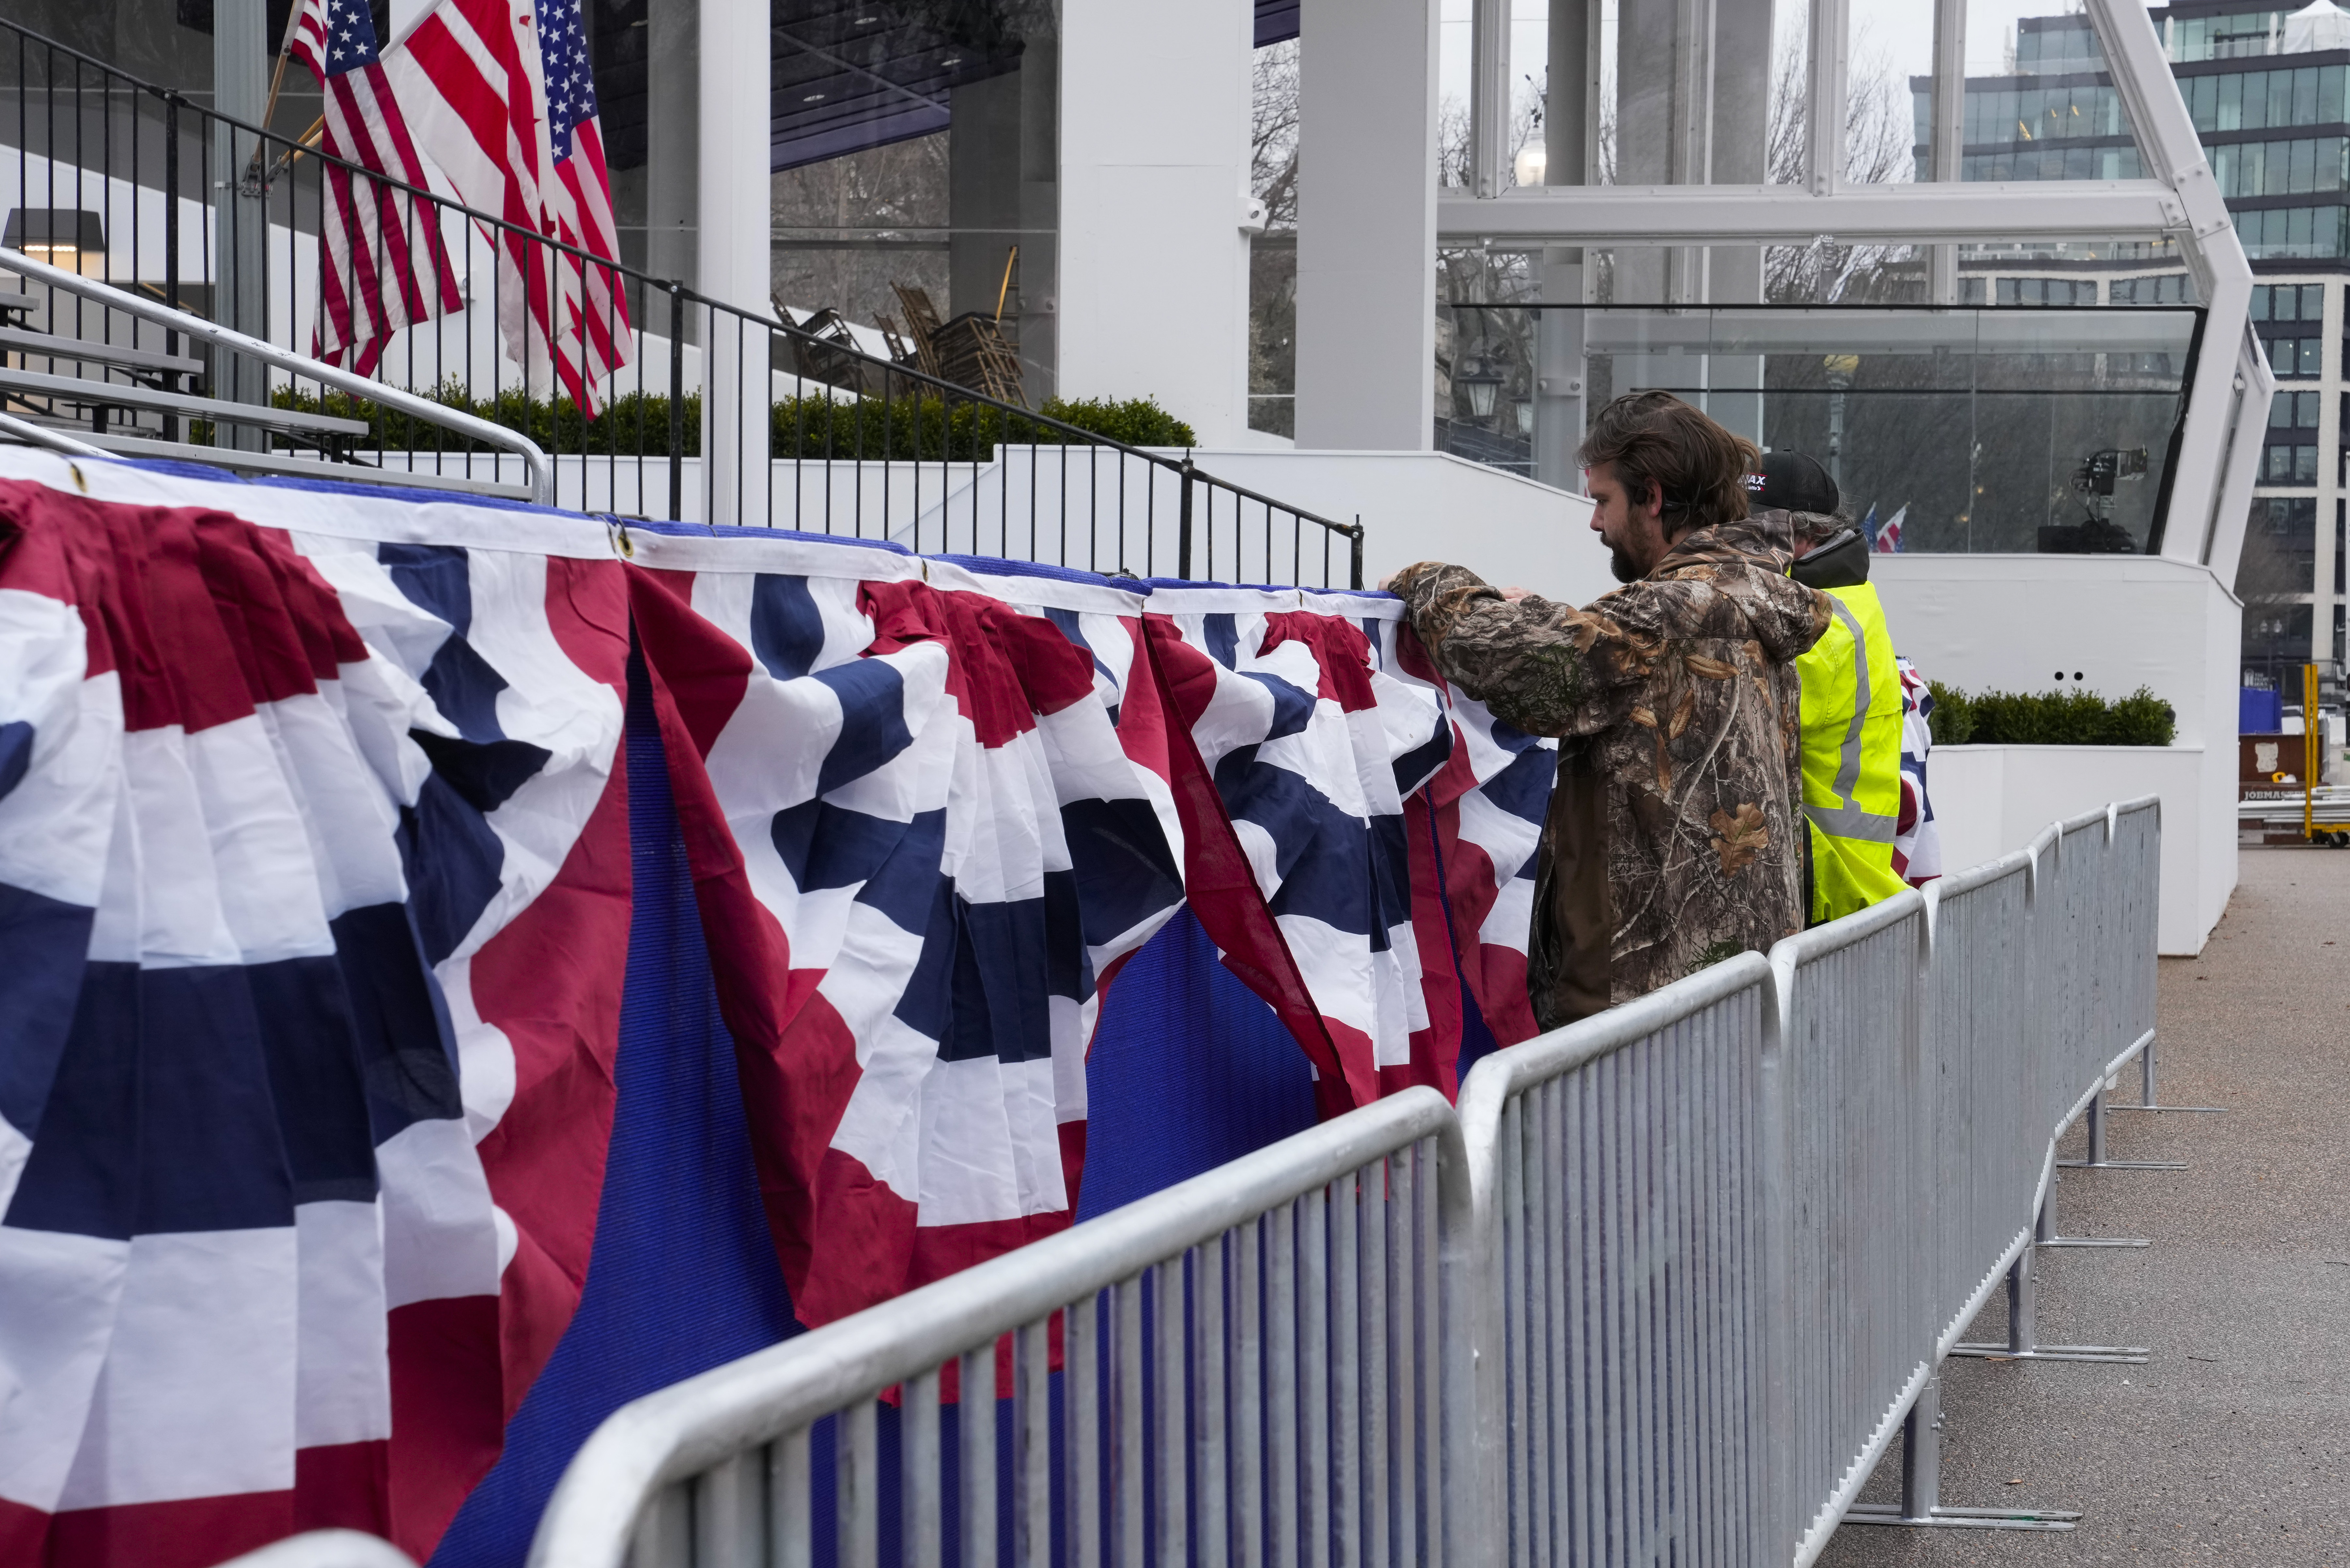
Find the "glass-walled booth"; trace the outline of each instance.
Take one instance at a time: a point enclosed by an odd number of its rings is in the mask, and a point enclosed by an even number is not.
[[[1457,397],[1456,423],[1486,427],[1499,442],[1529,421],[1534,317],[1552,310],[1579,312],[1591,407],[1627,391],[1665,389],[1693,402],[1771,450],[1798,450],[1819,459],[1837,480],[1848,517],[1888,549],[1929,553],[2157,554],[2162,551],[2171,477],[2205,318],[2197,307],[2093,309],[1877,306],[1461,306],[1447,307],[1453,341],[1474,346],[1480,382]]]

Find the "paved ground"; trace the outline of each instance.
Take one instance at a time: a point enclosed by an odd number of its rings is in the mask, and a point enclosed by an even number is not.
[[[2039,1331],[2043,1343],[2145,1344],[2154,1354],[2147,1366],[1950,1360],[1944,1367],[1943,1502],[1957,1505],[2035,1504],[2081,1510],[2086,1516],[2072,1534],[1843,1527],[1824,1554],[1823,1565],[2182,1563],[2350,1565],[2350,852],[2295,848],[2244,851],[2240,888],[2201,959],[2162,961],[2159,985],[2160,1098],[2170,1103],[2231,1106],[2226,1116],[2111,1116],[2108,1158],[2188,1159],[2187,1172],[2066,1172],[2058,1207],[2063,1233],[2151,1237],[2149,1250],[2042,1249]],[[1899,1440],[1863,1496],[1898,1497]],[[1996,1296],[1967,1338],[2003,1339],[2006,1305]],[[2135,1098],[2136,1073],[2125,1072],[2119,1098]]]

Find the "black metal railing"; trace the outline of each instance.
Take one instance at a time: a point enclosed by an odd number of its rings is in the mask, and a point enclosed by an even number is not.
[[[890,540],[924,552],[1002,556],[1110,574],[1360,587],[1363,531],[1213,476],[1178,448],[1145,449],[1049,416],[789,320],[750,312],[321,152],[299,137],[239,121],[1,18],[0,182],[15,166],[7,245],[290,350],[323,358],[530,437],[553,459],[556,504],[587,512]],[[79,295],[34,288],[46,320],[0,319],[7,364],[28,369],[74,364],[125,387],[276,407],[283,429],[161,408],[94,405],[18,377],[0,387],[0,409],[54,420],[79,408],[83,437],[131,452],[204,447],[220,461],[281,468],[300,458],[495,488],[520,483],[519,460],[437,422],[214,348]],[[570,340],[625,346],[609,369],[556,352],[567,339],[530,322],[577,319]]]

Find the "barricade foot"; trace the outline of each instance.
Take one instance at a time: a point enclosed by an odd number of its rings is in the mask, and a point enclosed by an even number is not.
[[[2035,1218],[2034,1242],[2039,1247],[2116,1247],[2144,1248],[2151,1244],[2146,1240],[2076,1237],[2063,1236],[2056,1233],[2055,1204],[2057,1183],[2053,1183]]]
[[[1951,1346],[1949,1355],[1996,1360],[2044,1360],[2137,1365],[2147,1363],[2151,1353],[2147,1347],[2074,1345],[2039,1345],[2022,1351],[1998,1343],[1963,1343]]]
[[[1843,1523],[1917,1528],[1965,1528],[2057,1532],[2073,1530],[2082,1515],[2078,1511],[2022,1509],[1979,1509],[1935,1506],[1925,1517],[1904,1516],[1897,1504],[1855,1503],[1847,1509]]]
[[[2189,1168],[2185,1162],[2162,1161],[2112,1160],[2100,1158],[2083,1160],[2061,1160],[2056,1163],[2060,1168],[2175,1170],[2182,1170]]]
[[[2142,1104],[2116,1104],[2108,1106],[2108,1109],[2161,1113],[2217,1114],[2224,1111],[2227,1107],[2176,1106],[2166,1106],[2158,1103],[2156,1086],[2156,1062],[2155,1041],[2149,1038],[2140,1056],[2142,1081]]]

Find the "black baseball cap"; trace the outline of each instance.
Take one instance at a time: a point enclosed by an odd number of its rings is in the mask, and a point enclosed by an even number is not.
[[[1822,463],[1806,454],[1786,449],[1764,453],[1760,472],[1748,474],[1744,481],[1754,507],[1832,515],[1838,511],[1841,497],[1837,486]]]

